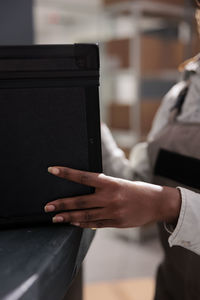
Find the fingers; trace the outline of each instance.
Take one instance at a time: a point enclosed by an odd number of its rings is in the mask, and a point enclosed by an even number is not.
[[[70,198],[57,199],[57,200],[50,202],[45,206],[45,212],[61,211],[72,210],[76,210],[87,209],[92,208],[103,207],[103,201],[99,201],[92,193],[91,195],[74,197]]]
[[[88,186],[98,187],[102,186],[102,185],[105,181],[106,176],[104,174],[94,173],[83,171],[73,169],[65,167],[56,166],[54,167],[50,167],[48,168],[48,172],[61,178],[62,178],[78,183]]]
[[[68,223],[80,223],[91,222],[95,222],[102,219],[102,215],[105,215],[104,211],[101,207],[100,209],[96,209],[80,211],[66,212],[61,213],[57,215],[53,218],[53,222],[56,223],[63,223],[61,222]]]

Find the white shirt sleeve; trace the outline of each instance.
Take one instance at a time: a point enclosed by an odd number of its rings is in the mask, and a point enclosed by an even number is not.
[[[173,232],[169,238],[169,244],[172,248],[172,246],[181,246],[196,253],[196,254],[200,255],[200,194],[189,190],[184,188],[178,187],[180,191],[182,200],[181,209],[177,225]]]
[[[128,160],[125,156],[124,152],[119,148],[114,140],[110,131],[106,125],[102,123],[101,128],[101,135],[102,149],[103,171],[105,174],[110,176],[122,178],[129,180],[132,180],[133,175],[132,174],[132,169]]]
[[[149,182],[150,178],[150,165],[148,160],[147,149],[148,143],[139,143],[132,149],[129,160],[125,157],[124,153],[117,145],[112,136],[110,131],[106,125],[102,123],[101,128],[102,151],[103,163],[103,170],[105,174],[111,176],[125,179],[130,180],[144,181]]]

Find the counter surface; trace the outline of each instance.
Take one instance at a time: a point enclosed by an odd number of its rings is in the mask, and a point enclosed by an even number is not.
[[[42,300],[46,299],[51,300],[58,300],[63,299],[70,285],[86,254],[94,235],[93,231],[89,229],[82,229],[59,224],[47,226],[23,228],[12,230],[0,230],[0,300]]]

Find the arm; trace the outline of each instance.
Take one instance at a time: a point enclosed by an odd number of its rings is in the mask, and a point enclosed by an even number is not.
[[[191,191],[183,188],[172,188],[159,186],[141,182],[133,182],[121,179],[110,177],[103,174],[97,174],[60,167],[49,168],[49,172],[62,178],[87,185],[95,187],[95,194],[81,196],[70,198],[58,199],[47,204],[45,208],[46,212],[64,211],[63,213],[59,213],[53,218],[53,222],[68,222],[75,226],[79,226],[83,228],[97,228],[110,227],[123,228],[141,226],[153,222],[164,222],[172,224],[176,224],[172,233],[169,238],[169,242],[170,246],[181,246],[200,255],[200,219],[199,215],[200,209],[200,194]]]
[[[133,178],[132,169],[129,162],[126,158],[124,153],[117,145],[110,131],[106,125],[102,123],[101,128],[101,137],[102,151],[103,169],[105,174],[110,176],[122,178],[131,180]]]
[[[137,144],[132,150],[130,154],[129,160],[125,157],[124,153],[117,145],[110,131],[106,125],[102,123],[101,128],[101,136],[102,150],[103,166],[103,170],[104,174],[111,176],[125,179],[130,180],[137,180],[141,181],[150,182],[150,167],[147,153],[147,149],[148,145],[146,142]]]

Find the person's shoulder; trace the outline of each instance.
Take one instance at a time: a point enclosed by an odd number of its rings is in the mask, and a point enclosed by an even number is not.
[[[193,57],[186,60],[180,64],[178,68],[179,72],[183,74],[184,77],[184,73],[191,72],[197,72],[197,71],[200,67],[200,53],[199,53]]]
[[[152,140],[160,131],[163,127],[164,128],[169,121],[171,111],[172,107],[174,107],[178,97],[180,93],[184,88],[186,83],[184,81],[180,81],[171,88],[167,94],[166,94],[161,102],[160,106],[154,118],[152,125],[152,127],[148,136],[148,140]]]

